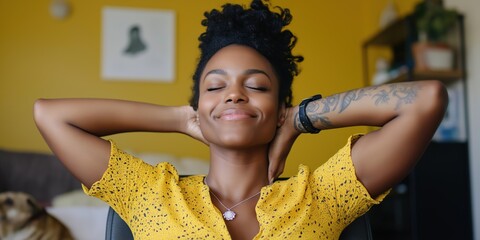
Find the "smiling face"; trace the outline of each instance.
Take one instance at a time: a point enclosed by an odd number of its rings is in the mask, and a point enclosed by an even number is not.
[[[252,146],[268,144],[273,138],[284,109],[279,107],[278,98],[279,87],[277,78],[273,69],[267,59],[253,49],[245,46],[235,45],[230,45],[218,51],[208,62],[201,76],[198,111],[200,122],[200,127],[205,138],[213,145],[235,148],[247,148]]]

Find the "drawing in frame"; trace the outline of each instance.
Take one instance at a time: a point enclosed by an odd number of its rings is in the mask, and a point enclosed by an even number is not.
[[[103,8],[102,15],[102,64],[101,75],[103,80],[128,81],[146,81],[173,82],[175,78],[175,12],[170,10],[144,9],[107,6]]]

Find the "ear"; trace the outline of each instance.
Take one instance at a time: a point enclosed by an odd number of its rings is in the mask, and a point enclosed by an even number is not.
[[[277,127],[281,127],[284,123],[286,119],[287,108],[286,107],[285,103],[281,103],[279,107],[278,116]]]
[[[33,215],[37,214],[43,211],[44,209],[37,201],[29,197],[26,199],[27,203],[27,204],[30,208],[30,210],[32,214]]]

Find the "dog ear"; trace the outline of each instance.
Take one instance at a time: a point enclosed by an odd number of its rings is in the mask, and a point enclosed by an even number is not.
[[[41,211],[42,211],[43,207],[42,207],[34,200],[30,198],[27,198],[26,200],[28,205],[31,207],[32,214],[35,214]]]

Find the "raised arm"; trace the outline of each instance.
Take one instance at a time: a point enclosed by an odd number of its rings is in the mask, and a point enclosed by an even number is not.
[[[373,197],[383,192],[405,177],[415,164],[429,143],[443,116],[448,102],[448,96],[445,88],[441,82],[435,81],[417,81],[415,82],[399,83],[363,88],[337,94],[318,100],[310,102],[307,106],[307,115],[315,127],[319,129],[330,129],[351,126],[379,126],[378,130],[368,133],[357,141],[352,148],[352,158],[358,179],[362,182]],[[276,145],[291,145],[300,133],[306,132],[298,118],[298,107],[294,107],[289,112],[291,123],[286,122],[283,131],[288,133],[284,135],[284,140],[275,140],[284,143]],[[291,130],[293,125],[297,133]]]
[[[53,152],[72,173],[84,184],[89,187],[96,181],[100,179],[107,167],[110,153],[110,143],[100,137],[124,132],[142,131],[157,132],[182,132],[202,140],[200,132],[194,125],[195,113],[190,106],[176,107],[169,107],[143,103],[118,100],[94,99],[54,99],[48,100],[42,99],[36,101],[34,108],[34,116],[37,126],[45,140]]]

